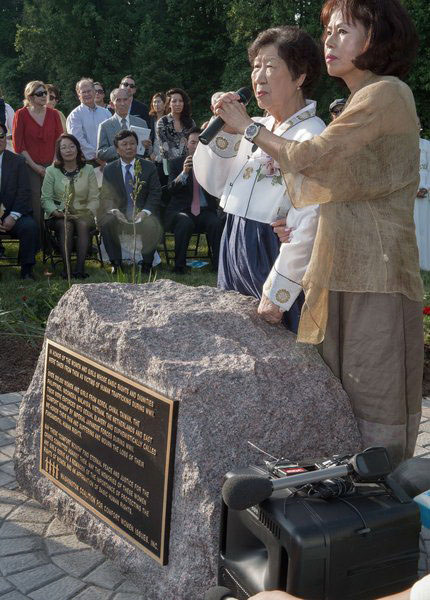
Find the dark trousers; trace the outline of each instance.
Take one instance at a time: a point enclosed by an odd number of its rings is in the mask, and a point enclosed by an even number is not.
[[[189,212],[166,212],[166,230],[173,232],[175,239],[175,267],[186,267],[186,255],[190,239],[193,233],[206,233],[209,245],[212,253],[213,264],[216,269],[218,265],[220,242],[224,223],[215,212],[203,207],[199,215],[196,216]]]
[[[119,234],[123,231],[129,234],[133,234],[133,226],[128,224],[121,223],[114,215],[108,213],[102,216],[99,220],[99,227],[106,251],[112,264],[119,264],[122,259],[122,255]],[[160,238],[162,230],[157,218],[151,215],[136,225],[136,231],[142,242],[142,260],[144,265],[151,266],[153,261],[154,253]]]
[[[40,246],[39,237],[39,229],[34,219],[28,215],[23,215],[17,220],[15,225],[8,233],[14,238],[19,240],[19,261],[22,267],[23,265],[35,265],[35,256],[38,251]]]

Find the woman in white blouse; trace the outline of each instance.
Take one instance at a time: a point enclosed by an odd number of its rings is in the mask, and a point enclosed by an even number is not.
[[[253,145],[252,138],[262,125],[285,139],[303,141],[321,133],[326,126],[316,115],[316,102],[306,99],[319,78],[321,63],[320,51],[311,37],[305,32],[295,27],[287,26],[269,29],[259,34],[248,50],[252,71],[252,84],[258,106],[267,112],[265,117],[253,119],[254,123],[242,136],[230,133],[227,127],[207,146],[199,145],[193,161],[196,177],[204,189],[221,200],[221,206],[228,215],[221,245],[218,278],[218,286],[260,299],[263,291],[266,296],[275,299],[284,312],[283,321],[296,334],[303,300],[301,281],[309,261],[317,227],[319,211],[316,205],[297,210],[292,206],[278,164],[268,155]],[[288,228],[292,228],[290,243],[281,245],[270,224],[286,216]]]

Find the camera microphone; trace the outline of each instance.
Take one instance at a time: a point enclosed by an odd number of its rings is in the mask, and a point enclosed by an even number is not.
[[[231,590],[222,586],[218,586],[210,589],[206,592],[205,596],[205,600],[238,600],[231,595]]]
[[[224,120],[218,115],[199,136],[199,140],[203,145],[208,145],[225,124]],[[252,96],[252,93],[250,89],[245,87],[241,87],[236,93],[240,96],[240,102],[246,106],[249,102]]]

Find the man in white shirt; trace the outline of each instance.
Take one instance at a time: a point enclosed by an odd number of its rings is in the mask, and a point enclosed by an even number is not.
[[[108,109],[95,105],[95,91],[93,79],[85,78],[77,82],[76,87],[76,92],[81,104],[72,111],[69,115],[66,122],[67,126],[67,132],[75,136],[78,140],[86,160],[95,167],[105,165],[104,161],[96,158],[98,128],[101,123],[112,116]]]
[[[132,96],[127,88],[116,88],[110,93],[110,98],[115,110],[115,114],[104,122],[100,124],[98,131],[97,150],[97,159],[108,162],[118,159],[118,154],[114,142],[115,135],[121,130],[129,130],[132,125],[148,129],[146,121],[129,113],[132,100]],[[146,145],[151,145],[148,139]]]

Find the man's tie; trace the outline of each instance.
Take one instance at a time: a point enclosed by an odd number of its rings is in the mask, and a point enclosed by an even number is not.
[[[134,183],[133,178],[130,171],[131,167],[131,163],[126,165],[125,181],[125,185],[127,200],[126,216],[129,221],[133,221],[133,214],[134,210],[132,194],[133,194],[133,187]]]
[[[200,186],[195,176],[194,171],[192,172],[193,176],[193,197],[191,205],[191,213],[197,217],[200,213]]]
[[[127,126],[127,122],[126,118],[122,118],[121,121],[121,126],[122,130],[126,130],[128,129]]]

